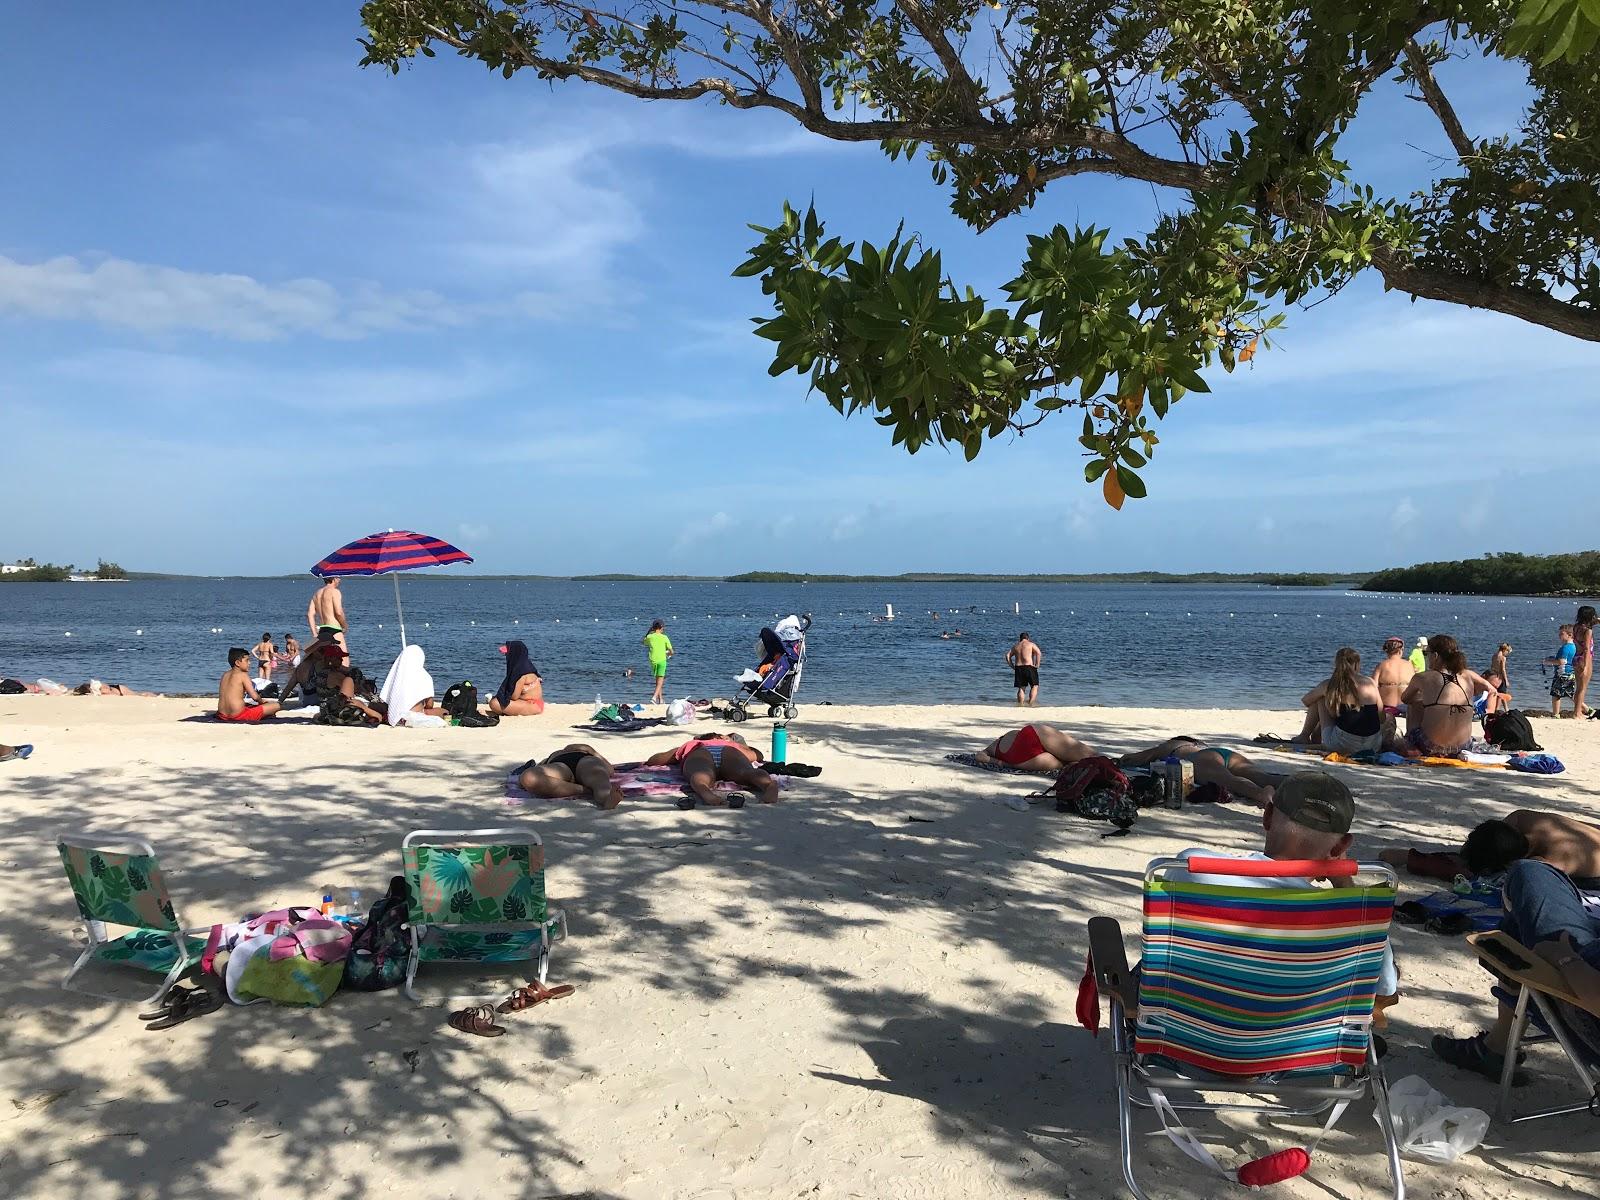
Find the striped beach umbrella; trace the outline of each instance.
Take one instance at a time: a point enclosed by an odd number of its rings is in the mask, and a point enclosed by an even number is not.
[[[334,551],[311,568],[311,573],[320,577],[394,574],[395,597],[403,647],[407,644],[398,580],[398,572],[470,562],[474,560],[457,547],[439,538],[410,531],[392,529],[359,539]]]

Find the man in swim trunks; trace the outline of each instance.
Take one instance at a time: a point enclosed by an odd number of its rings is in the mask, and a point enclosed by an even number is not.
[[[1097,751],[1079,739],[1049,725],[1034,723],[1003,735],[974,756],[980,764],[1002,764],[1026,771],[1055,772],[1067,765],[1095,755]]]
[[[1016,642],[1007,652],[1006,661],[1013,669],[1014,680],[1013,685],[1016,689],[1018,705],[1036,705],[1039,686],[1039,666],[1042,660],[1042,649],[1032,641],[1027,631],[1021,631]]]
[[[347,621],[342,605],[342,597],[337,576],[325,579],[323,586],[314,593],[308,606],[307,616],[308,626],[314,638],[324,627],[336,633],[338,644],[348,650],[345,632]]]
[[[519,772],[518,783],[529,794],[543,798],[569,798],[587,795],[592,796],[598,808],[609,810],[620,804],[621,794],[612,784],[613,766],[590,745],[575,742],[551,754],[540,763],[529,763]]]
[[[742,807],[743,799],[730,803],[730,799],[714,789],[718,781],[728,781],[760,793],[762,803],[773,804],[779,800],[779,787],[774,778],[754,765],[760,758],[737,734],[723,735],[711,733],[698,736],[671,750],[658,753],[646,760],[648,765],[677,765],[695,799],[709,807]]]
[[[277,702],[261,700],[254,687],[249,668],[251,656],[245,649],[235,647],[228,651],[229,670],[220,678],[216,716],[218,720],[237,723],[257,723],[276,714],[281,707]]]
[[[1178,737],[1146,750],[1129,753],[1116,760],[1118,766],[1124,768],[1146,766],[1170,757],[1193,763],[1196,784],[1211,783],[1233,795],[1241,796],[1263,807],[1273,800],[1275,790],[1288,776],[1259,770],[1247,756],[1238,750],[1210,746],[1193,737]]]

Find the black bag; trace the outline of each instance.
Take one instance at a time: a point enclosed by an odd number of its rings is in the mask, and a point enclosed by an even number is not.
[[[313,720],[312,724],[346,727],[364,726],[369,723],[367,716],[353,705],[340,692],[323,700],[318,714]]]
[[[27,687],[18,680],[7,678],[0,680],[0,695],[10,695],[23,694],[27,693]]]
[[[1505,752],[1542,751],[1542,746],[1535,740],[1531,723],[1522,712],[1513,709],[1488,715],[1485,721],[1485,735],[1487,740]]]
[[[385,990],[400,985],[404,980],[411,950],[408,920],[409,890],[404,876],[394,876],[387,891],[373,906],[366,922],[354,935],[345,968],[342,986],[363,991]]]
[[[492,727],[499,725],[499,715],[479,712],[476,686],[467,680],[447,688],[441,700],[441,706],[449,716],[463,727]]]

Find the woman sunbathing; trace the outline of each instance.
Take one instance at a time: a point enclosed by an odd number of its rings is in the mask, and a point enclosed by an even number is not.
[[[1210,783],[1232,794],[1241,796],[1263,807],[1273,799],[1274,790],[1288,776],[1258,770],[1245,754],[1238,750],[1209,746],[1193,737],[1178,737],[1146,750],[1129,753],[1116,760],[1118,766],[1124,768],[1146,766],[1169,757],[1193,763],[1196,784]]]
[[[1026,771],[1052,771],[1097,754],[1096,750],[1069,734],[1046,724],[1033,723],[1003,735],[976,754],[976,761],[984,765],[1002,764]]]
[[[590,794],[600,809],[614,809],[621,801],[621,792],[613,786],[613,765],[588,744],[574,742],[551,754],[539,763],[526,765],[519,774],[518,783],[529,794],[543,798],[572,798]]]
[[[696,737],[671,750],[661,752],[646,760],[648,765],[677,765],[694,798],[708,807],[742,807],[745,801],[741,792],[728,797],[715,791],[716,782],[726,781],[758,793],[763,803],[771,804],[779,801],[779,789],[775,778],[754,766],[761,758],[738,734],[725,735],[710,733]]]

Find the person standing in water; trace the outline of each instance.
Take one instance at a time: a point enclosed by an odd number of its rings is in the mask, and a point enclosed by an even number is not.
[[[270,681],[278,651],[269,632],[264,632],[259,643],[252,649],[251,654],[259,662],[258,678]]]
[[[326,578],[323,584],[314,594],[308,606],[307,615],[308,626],[314,639],[322,628],[332,629],[336,634],[338,644],[348,651],[348,644],[345,632],[347,625],[346,616],[342,606],[342,595],[337,577]]]
[[[1573,718],[1581,719],[1587,715],[1585,704],[1586,690],[1592,676],[1594,639],[1593,630],[1597,620],[1596,610],[1593,606],[1585,605],[1578,608],[1573,628],[1575,652],[1574,663],[1574,703]]]
[[[658,618],[652,622],[649,630],[642,640],[647,649],[649,662],[654,679],[654,691],[651,703],[658,704],[662,703],[668,660],[676,655],[670,639],[664,631],[664,622]]]
[[[1027,631],[1022,631],[1018,636],[1018,640],[1007,652],[1006,661],[1013,669],[1013,673],[1018,705],[1036,705],[1039,686],[1039,666],[1042,659],[1042,649],[1032,641]]]

